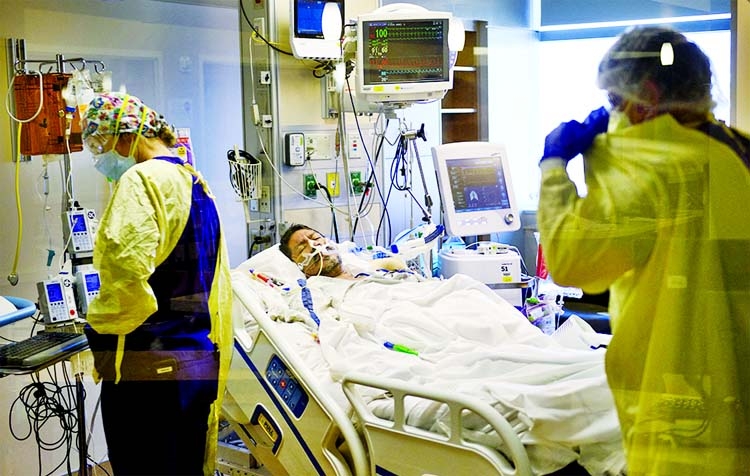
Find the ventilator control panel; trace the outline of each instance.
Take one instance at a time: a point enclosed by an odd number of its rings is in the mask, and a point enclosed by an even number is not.
[[[287,406],[298,419],[301,416],[307,406],[309,400],[308,396],[297,380],[292,374],[289,369],[279,357],[274,355],[271,359],[266,370],[266,377],[276,392]]]

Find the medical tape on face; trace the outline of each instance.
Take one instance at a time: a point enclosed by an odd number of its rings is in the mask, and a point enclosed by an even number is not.
[[[315,257],[319,255],[330,255],[334,251],[332,247],[328,246],[331,244],[327,240],[323,243],[316,243],[312,240],[308,239],[309,244],[313,250],[311,253],[306,254],[302,262],[297,265],[301,270],[310,265]],[[322,267],[322,258],[321,260],[321,269]]]

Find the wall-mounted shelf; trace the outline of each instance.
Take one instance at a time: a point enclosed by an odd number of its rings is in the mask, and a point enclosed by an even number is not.
[[[459,53],[454,69],[453,88],[446,94],[441,103],[442,127],[442,143],[465,141],[486,141],[488,137],[487,114],[487,88],[488,78],[485,53],[487,44],[487,21],[474,21],[474,31],[466,29],[464,49]]]
[[[477,108],[442,108],[441,111],[442,114],[472,114],[477,112]]]
[[[456,72],[476,72],[477,70],[478,69],[474,66],[467,66],[455,65],[453,69],[455,73]]]

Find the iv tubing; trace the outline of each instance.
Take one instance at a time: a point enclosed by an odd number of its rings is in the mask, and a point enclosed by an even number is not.
[[[20,167],[21,157],[20,153],[21,131],[22,124],[20,122],[18,125],[16,142],[17,146],[17,151],[15,173],[15,193],[18,221],[17,240],[16,247],[12,269],[8,279],[12,285],[16,285],[18,280],[17,275],[18,263],[20,255],[20,250],[22,239],[22,226],[23,228],[21,201],[20,194],[20,181],[19,177],[20,173]]]

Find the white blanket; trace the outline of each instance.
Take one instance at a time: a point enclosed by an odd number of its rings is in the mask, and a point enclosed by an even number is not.
[[[449,279],[414,282],[371,278],[354,281],[317,277],[306,280],[314,305],[315,318],[303,303],[301,288],[295,284],[286,292],[264,290],[267,310],[278,321],[299,323],[320,341],[306,338],[313,350],[305,346],[306,360],[321,378],[329,378],[334,382],[350,371],[406,380],[435,388],[455,390],[480,398],[496,407],[509,421],[526,446],[535,474],[548,474],[576,460],[592,474],[619,474],[624,466],[617,416],[604,373],[604,349],[591,350],[588,344],[594,331],[585,326],[575,327],[575,320],[556,336],[545,335],[512,306],[482,284],[465,276],[457,275]],[[427,400],[409,399],[408,424],[440,432],[447,433],[443,406]],[[465,438],[495,447],[502,451],[502,443],[483,421],[474,421]],[[373,390],[370,405],[376,415],[389,419],[392,409],[391,400]],[[415,350],[418,355],[393,351],[385,347],[386,341]]]

